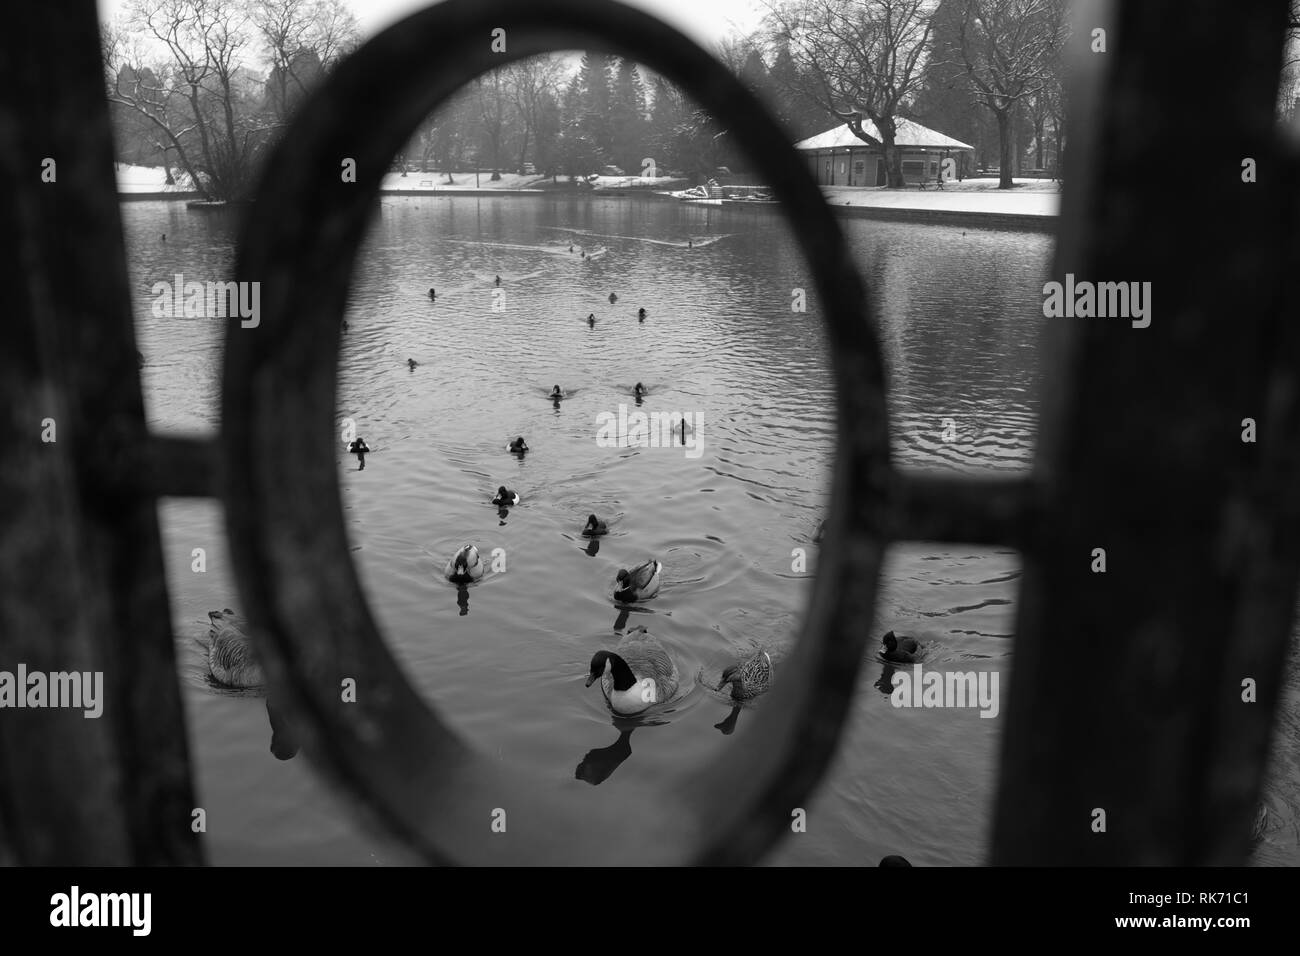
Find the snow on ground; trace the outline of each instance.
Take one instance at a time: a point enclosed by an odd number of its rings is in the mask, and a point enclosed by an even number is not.
[[[998,190],[996,178],[980,178],[948,183],[942,189],[909,187],[903,188],[826,186],[822,190],[832,206],[865,206],[904,209],[924,209],[1048,216],[1058,215],[1061,184],[1047,180],[1019,180],[1011,190]],[[406,174],[391,172],[384,176],[381,189],[439,192],[452,192],[477,189],[494,190],[535,191],[554,187],[550,176],[502,173],[499,181],[491,181],[490,172],[480,172],[476,186],[474,173],[453,172],[454,185],[448,184],[446,174],[410,172]],[[176,185],[166,186],[163,168],[115,164],[119,193],[139,193],[190,192],[188,181],[181,175]],[[684,184],[682,180],[600,176],[589,180],[596,188],[626,187],[659,188]],[[568,186],[567,177],[559,177],[559,186]]]
[[[926,209],[1045,216],[1055,216],[1059,213],[1060,184],[1047,180],[1021,180],[1010,190],[997,190],[997,178],[987,179],[969,179],[945,184],[942,190],[929,185],[924,189],[911,186],[904,188],[827,186],[821,187],[828,202],[835,207],[844,205],[904,209]]]
[[[408,172],[404,175],[399,172],[388,172],[383,178],[380,190],[405,190],[438,192],[482,189],[503,190],[533,190],[548,187],[552,177],[541,175],[523,175],[502,172],[498,181],[491,180],[492,172],[488,170],[479,172],[477,179],[473,171],[452,173],[454,184],[448,183],[447,174],[440,172]],[[566,182],[568,177],[560,177],[560,183]]]
[[[192,191],[189,186],[187,177],[179,176],[175,185],[167,185],[165,181],[165,172],[162,167],[152,167],[118,163],[115,165],[118,193],[140,193],[173,192],[184,193]]]

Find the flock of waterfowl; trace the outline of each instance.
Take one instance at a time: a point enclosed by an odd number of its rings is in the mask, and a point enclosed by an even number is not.
[[[612,713],[623,717],[639,715],[674,698],[682,682],[682,672],[670,651],[643,626],[628,628],[614,648],[597,650],[590,660],[585,687],[597,682]],[[260,687],[266,680],[244,620],[228,608],[208,613],[210,625],[205,644],[207,666],[212,679],[221,685],[237,688]],[[773,685],[774,665],[770,651],[759,648],[724,668],[714,691],[727,693],[734,702],[751,701]],[[663,562],[651,557],[634,567],[619,569],[613,583],[613,599],[621,605],[652,600],[660,591]],[[447,560],[442,573],[447,581],[462,588],[480,581],[488,570],[475,544],[464,544]],[[891,663],[915,663],[923,657],[925,648],[914,639],[889,632],[883,636],[880,657]],[[520,504],[521,494],[503,485],[499,486],[490,503],[504,509]],[[609,523],[592,513],[579,533],[587,539],[607,535]],[[361,470],[371,449],[359,436],[348,444],[348,452],[357,456]],[[531,450],[524,436],[519,436],[506,443],[506,451],[521,458]],[[891,856],[882,859],[879,866],[911,866],[903,857]],[[546,397],[558,403],[567,395],[557,383]],[[646,397],[647,389],[638,381],[632,390],[638,404]],[[821,521],[812,540],[820,543],[826,531],[826,521]],[[647,320],[646,308],[637,309],[638,323]],[[406,362],[412,372],[421,364],[412,358]],[[591,312],[585,321],[593,328],[597,318]],[[436,289],[428,289],[428,298],[436,302]],[[611,291],[608,300],[613,305],[619,297]],[[502,284],[498,274],[494,285]]]
[[[598,650],[591,658],[585,686],[598,682],[611,711],[619,716],[636,716],[675,697],[683,679],[678,665],[666,647],[641,625],[627,630],[614,648]],[[211,612],[207,646],[209,670],[214,681],[234,688],[263,685],[265,678],[256,658],[243,621],[229,609]],[[750,701],[772,687],[774,672],[772,654],[760,647],[748,656],[725,667],[714,690],[727,693],[736,702]],[[663,563],[652,557],[633,567],[618,570],[613,583],[613,600],[624,605],[652,600],[660,590]],[[445,563],[443,577],[460,588],[481,580],[487,569],[477,547],[470,542],[460,547]],[[918,641],[889,632],[883,637],[881,657],[890,663],[915,663],[924,652]],[[521,503],[520,493],[503,485],[498,487],[490,502],[503,510]],[[596,514],[589,514],[580,534],[588,539],[608,534],[608,524]],[[348,452],[356,456],[362,469],[371,450],[364,438],[358,437],[348,444]],[[524,436],[517,436],[505,445],[506,451],[520,458],[531,450]],[[558,383],[546,397],[558,403],[568,396]],[[639,381],[632,390],[639,405],[648,392]],[[827,527],[822,520],[813,539],[820,543]],[[648,317],[645,307],[636,312],[639,323]],[[408,358],[407,365],[412,372],[421,364]],[[436,288],[428,289],[428,298],[436,302]],[[611,305],[618,300],[616,292],[608,295]],[[588,314],[587,322],[594,327],[595,315]],[[494,277],[494,285],[501,285],[500,275]]]

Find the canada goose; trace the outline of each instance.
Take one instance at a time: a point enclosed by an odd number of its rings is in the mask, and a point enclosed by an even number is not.
[[[630,629],[613,651],[599,650],[592,657],[586,684],[587,688],[598,679],[611,709],[620,714],[629,715],[641,713],[652,705],[669,700],[676,692],[680,677],[675,661],[660,642],[649,634],[643,626]]]

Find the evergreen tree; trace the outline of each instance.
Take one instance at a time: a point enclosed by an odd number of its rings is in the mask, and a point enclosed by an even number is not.
[[[611,154],[613,161],[629,175],[640,175],[643,159],[648,156],[647,143],[646,95],[644,86],[634,63],[623,57],[618,64],[612,97],[610,120],[611,142]],[[655,158],[656,167],[659,161]]]

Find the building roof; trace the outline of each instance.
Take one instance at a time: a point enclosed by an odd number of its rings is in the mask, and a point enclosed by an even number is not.
[[[920,147],[974,150],[972,146],[930,129],[910,120],[898,118],[896,124],[895,145],[903,147]],[[801,150],[815,150],[869,145],[854,134],[847,123],[796,143],[795,148]],[[879,132],[871,120],[863,119],[862,129],[877,145],[880,141]]]

